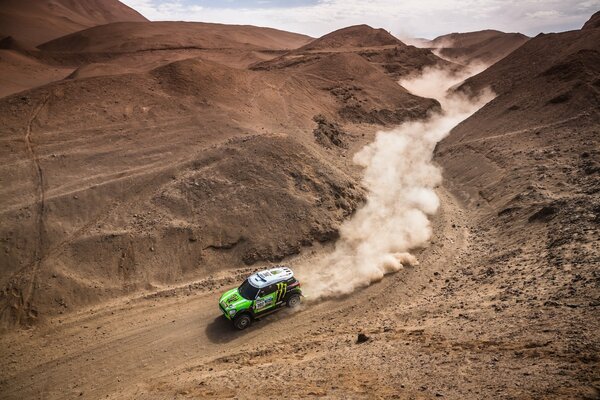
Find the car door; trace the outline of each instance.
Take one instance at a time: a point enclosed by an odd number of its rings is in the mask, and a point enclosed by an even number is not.
[[[264,288],[260,289],[256,299],[254,303],[254,310],[255,314],[258,314],[268,310],[274,307],[276,302],[277,292],[277,285],[271,285]]]

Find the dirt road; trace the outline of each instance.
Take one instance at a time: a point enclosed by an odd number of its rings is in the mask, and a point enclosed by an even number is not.
[[[434,272],[441,273],[466,244],[466,231],[453,229],[451,225],[461,214],[446,193],[442,212],[436,217],[437,235],[434,245],[420,254],[421,266],[404,270],[346,298],[311,304],[307,301],[302,310],[292,315],[285,311],[267,317],[243,332],[236,332],[220,315],[216,300],[225,287],[219,287],[227,279],[200,282],[173,290],[165,290],[142,297],[130,298],[65,317],[52,320],[49,326],[16,332],[2,337],[2,347],[7,354],[2,359],[2,388],[5,398],[71,398],[81,395],[85,398],[114,397],[170,397],[179,392],[184,397],[187,388],[176,389],[177,383],[200,377],[217,383],[229,361],[241,367],[240,363],[251,370],[258,371],[271,365],[268,355],[275,355],[278,360],[284,359],[293,368],[327,350],[331,341],[352,349],[357,332],[369,333],[379,324],[394,323],[393,311],[401,303],[407,306],[422,301],[430,295],[431,287],[428,281]],[[251,394],[236,390],[237,385],[214,387],[209,384],[207,388],[200,388],[202,395],[219,397],[231,394],[243,397]],[[310,262],[307,255],[293,263]],[[439,251],[443,245],[445,250],[442,257]]]

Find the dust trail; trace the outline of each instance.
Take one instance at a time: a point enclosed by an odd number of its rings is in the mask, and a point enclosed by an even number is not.
[[[434,98],[441,102],[445,114],[449,114],[455,111],[453,107],[462,103],[466,106],[474,108],[473,112],[484,104],[479,104],[480,100],[490,93],[482,93],[479,97],[481,98],[470,101],[457,95],[448,95],[447,90],[451,89],[461,83],[466,79],[481,72],[487,68],[487,65],[482,63],[472,63],[459,70],[454,72],[440,68],[433,67],[425,68],[422,74],[418,76],[399,81],[400,84],[412,93],[422,97]]]
[[[341,226],[340,237],[333,252],[315,264],[299,269],[298,274],[304,284],[305,294],[312,299],[342,295],[381,279],[385,274],[399,270],[406,265],[417,265],[417,260],[409,251],[427,244],[432,234],[429,217],[437,211],[440,201],[434,190],[442,181],[441,170],[431,162],[435,146],[455,126],[473,113],[493,97],[489,91],[473,100],[459,95],[448,95],[446,91],[451,86],[465,79],[465,74],[457,75],[438,69],[427,69],[419,76],[399,83],[416,95],[436,98],[442,105],[443,112],[432,115],[425,121],[405,123],[393,130],[378,132],[374,141],[365,147],[354,156],[354,162],[364,167],[363,185],[368,189],[369,195],[366,203],[353,217]]]

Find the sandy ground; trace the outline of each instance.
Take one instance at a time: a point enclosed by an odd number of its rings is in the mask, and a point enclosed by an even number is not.
[[[468,229],[451,227],[464,226],[463,213],[450,195],[442,191],[445,200],[442,212],[436,218],[436,242],[420,254],[421,266],[408,268],[346,298],[315,303],[307,299],[301,311],[291,315],[285,310],[258,321],[247,331],[237,332],[221,317],[217,304],[218,294],[247,271],[241,270],[222,277],[126,299],[50,321],[49,326],[10,333],[0,338],[8,356],[2,359],[2,392],[9,398],[71,398],[78,395],[91,398],[111,397],[170,398],[174,396],[239,397],[252,398],[259,392],[265,394],[316,396],[327,393],[369,397],[370,387],[384,377],[378,375],[386,369],[383,356],[406,358],[406,344],[411,344],[410,355],[415,358],[430,333],[433,317],[425,324],[421,320],[430,310],[426,305],[452,269],[458,267],[454,260],[468,247]],[[389,395],[428,394],[415,383],[408,384],[409,370],[403,377],[402,368],[395,368],[386,379],[392,378],[375,393],[385,398]],[[258,388],[253,382],[265,373],[271,375],[274,370],[291,375],[292,381],[276,373]],[[297,258],[291,266],[309,262],[325,249]],[[359,345],[354,344],[359,331],[372,337],[372,341]],[[343,362],[348,370],[339,377],[334,373],[337,362]],[[365,368],[364,378],[356,382],[354,378],[361,365]],[[302,376],[307,368],[314,376]],[[436,314],[444,314],[449,310],[436,310]],[[315,374],[322,367],[326,375]]]
[[[285,310],[258,321],[246,331],[237,332],[222,318],[216,305],[219,294],[249,271],[235,271],[188,285],[147,293],[51,320],[49,326],[17,331],[3,336],[0,343],[6,353],[1,362],[3,398],[140,398],[144,399],[203,398],[254,398],[265,395],[286,398],[471,398],[598,398],[597,357],[578,348],[579,357],[572,357],[573,347],[597,336],[592,330],[572,331],[556,323],[554,307],[534,309],[516,299],[490,300],[491,288],[480,285],[468,268],[488,251],[490,236],[482,235],[473,218],[445,188],[438,189],[443,205],[434,220],[435,235],[430,246],[417,253],[421,266],[407,268],[345,298],[313,303],[306,299],[302,310],[291,315]],[[323,249],[297,257],[291,264],[297,267],[328,250]],[[359,332],[369,336],[368,342],[357,344]]]

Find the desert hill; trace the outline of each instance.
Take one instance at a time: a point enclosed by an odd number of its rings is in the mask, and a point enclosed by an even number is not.
[[[298,51],[309,51],[328,50],[342,48],[355,48],[402,45],[403,43],[388,32],[382,29],[375,29],[367,25],[363,24],[340,29],[325,35],[298,49]]]
[[[338,226],[364,199],[357,168],[350,166],[345,154],[365,143],[378,127],[424,116],[439,103],[409,94],[383,72],[357,54],[329,54],[290,75],[287,71],[250,71],[195,58],[168,63],[149,71],[65,80],[0,99],[0,109],[5,122],[2,175],[2,238],[11,250],[2,261],[2,322],[24,322],[141,288],[209,274],[220,269],[263,261],[274,261],[299,252],[302,247],[336,239]]]
[[[0,45],[0,52],[6,62],[0,61],[0,70],[7,71],[10,83],[0,88],[0,96],[6,95],[64,78],[74,79],[94,76],[141,72],[146,72],[168,63],[195,57],[199,57],[237,68],[243,68],[254,63],[271,59],[293,48],[298,47],[313,39],[307,36],[266,28],[215,24],[172,22],[120,22],[87,29],[53,40],[34,49],[11,37],[3,39]]]
[[[585,29],[559,33],[541,34],[531,39],[512,53],[483,72],[466,80],[464,84],[460,86],[459,90],[476,92],[489,85],[497,94],[502,94],[523,83],[534,78],[553,65],[581,50],[598,50],[600,41],[600,29]]]
[[[526,42],[529,38],[523,34],[517,33],[506,33],[494,30],[475,31],[474,32],[456,33],[440,36],[431,41],[428,46],[437,50],[441,56],[452,61],[464,64],[479,63],[488,64],[492,64],[503,58]]]
[[[432,40],[429,44],[430,47],[439,48],[467,48],[481,43],[488,40],[505,36],[510,36],[514,34],[493,30],[481,30],[483,31],[463,32],[459,33],[457,32],[439,36]],[[519,34],[521,36],[525,36],[520,34]]]
[[[600,11],[599,11],[592,15],[592,17],[583,25],[582,30],[593,29],[600,28]]]
[[[5,49],[0,48],[0,97],[6,95],[42,85],[50,82],[62,79],[70,73],[73,69],[60,65],[53,65],[45,63],[20,51]]]
[[[95,27],[77,32],[48,42],[39,46],[43,51],[85,53],[114,53],[193,48],[198,49],[266,49],[271,50],[292,49],[302,46],[313,39],[307,36],[278,30],[270,28],[191,22],[122,22]]]
[[[98,25],[122,21],[147,21],[141,14],[116,0],[3,0],[0,12],[0,37],[11,36],[30,46],[35,46],[61,36],[87,28]]]
[[[367,25],[359,25],[338,30],[324,36],[304,46],[267,61],[255,63],[251,68],[257,70],[286,69],[295,67],[318,60],[325,54],[344,52],[357,54],[379,68],[394,79],[419,72],[425,67],[437,65],[443,67],[456,68],[460,67],[438,57],[429,50],[406,45],[383,29],[375,29]]]
[[[469,213],[474,216],[472,253],[480,255],[468,259],[463,267],[470,280],[452,292],[458,298],[477,291],[474,302],[493,305],[495,311],[481,322],[493,333],[487,338],[510,336],[512,342],[546,343],[545,348],[519,362],[518,356],[508,356],[511,365],[526,369],[543,362],[545,376],[556,376],[555,383],[544,384],[534,390],[533,397],[592,398],[599,392],[585,389],[597,378],[598,329],[597,322],[598,293],[597,289],[600,234],[598,228],[600,213],[600,137],[597,132],[600,121],[600,50],[598,32],[589,29],[584,32],[575,31],[538,36],[487,70],[469,80],[469,86],[489,84],[499,92],[496,98],[454,129],[436,148],[436,160],[443,166],[446,185],[464,202]],[[570,360],[570,372],[566,371],[559,359]],[[506,394],[519,397],[519,390],[507,388]]]
[[[11,36],[6,36],[0,40],[0,50],[12,50],[17,52],[21,52],[23,53],[36,50],[34,48],[18,40]]]

